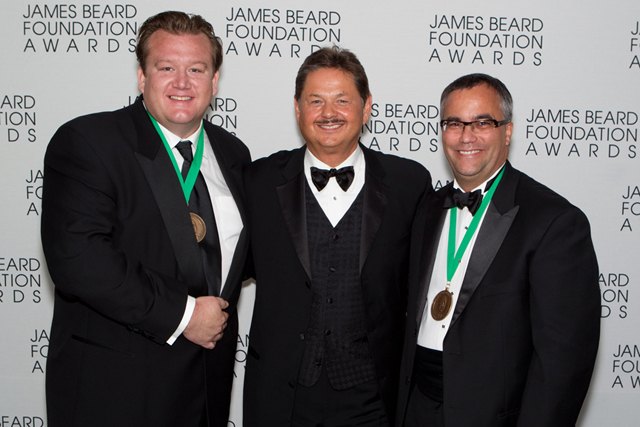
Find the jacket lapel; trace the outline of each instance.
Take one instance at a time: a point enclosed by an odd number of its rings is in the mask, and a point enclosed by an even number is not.
[[[387,187],[384,183],[385,173],[379,161],[373,154],[371,150],[361,145],[365,157],[366,167],[366,176],[364,188],[363,211],[361,235],[360,258],[360,272],[365,263],[375,237],[379,229],[388,202],[386,194]]]
[[[518,178],[510,164],[506,162],[504,175],[487,210],[473,249],[461,288],[460,294],[451,321],[452,326],[465,308],[492,263],[514,220],[519,209],[515,204],[515,191],[517,187]]]
[[[142,100],[139,98],[131,108],[127,129],[122,132],[126,135],[133,135],[135,154],[155,199],[164,222],[182,277],[188,283],[190,288],[199,288],[204,274],[200,260],[200,254],[193,235],[193,230],[183,194],[170,159],[142,104]]]
[[[305,192],[306,178],[303,171],[305,147],[302,147],[291,152],[291,156],[282,169],[282,173],[285,183],[275,188],[278,196],[283,216],[297,254],[302,265],[308,277],[311,278],[310,259],[308,243],[305,198]]]

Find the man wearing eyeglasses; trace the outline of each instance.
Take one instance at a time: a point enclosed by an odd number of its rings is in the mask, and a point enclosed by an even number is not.
[[[456,180],[424,200],[418,211],[413,233],[409,301],[397,421],[398,425],[439,427],[574,426],[589,385],[598,347],[600,308],[597,264],[587,219],[581,211],[559,195],[511,166],[507,159],[513,130],[511,95],[502,82],[488,75],[472,74],[457,79],[444,90],[441,99],[441,123],[443,148]]]

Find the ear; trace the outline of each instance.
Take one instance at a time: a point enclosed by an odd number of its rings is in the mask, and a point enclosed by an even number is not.
[[[140,66],[138,66],[137,73],[138,89],[140,93],[144,94],[144,90],[146,78],[144,72]]]
[[[213,97],[217,94],[218,90],[219,72],[220,71],[216,71],[212,79],[212,97]]]
[[[505,125],[505,145],[508,146],[509,146],[511,142],[511,138],[513,130],[513,124],[514,123],[510,122]]]
[[[371,112],[372,108],[372,95],[370,94],[367,98],[364,105],[363,110],[363,125],[367,122],[368,122]]]
[[[300,111],[298,101],[294,96],[294,104],[296,119],[299,123],[300,115]]]

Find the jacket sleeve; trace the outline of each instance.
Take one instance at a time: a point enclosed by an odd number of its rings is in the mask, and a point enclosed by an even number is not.
[[[530,296],[530,313],[534,349],[523,397],[518,426],[566,426],[575,424],[588,389],[598,348],[600,325],[600,301],[597,260],[591,239],[589,223],[583,213],[574,206],[560,214],[551,222],[529,264]]]

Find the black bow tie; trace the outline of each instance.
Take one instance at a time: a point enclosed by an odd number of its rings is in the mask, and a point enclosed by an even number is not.
[[[482,191],[479,189],[472,192],[468,192],[466,193],[457,188],[453,188],[445,197],[444,204],[444,208],[450,208],[455,206],[461,209],[467,207],[473,216],[478,209],[482,201]]]
[[[353,181],[354,177],[354,171],[353,166],[348,166],[338,169],[333,168],[329,170],[319,169],[315,167],[310,167],[312,180],[316,188],[320,191],[326,186],[331,177],[335,177],[338,184],[342,189],[344,191],[348,191],[347,190]]]

